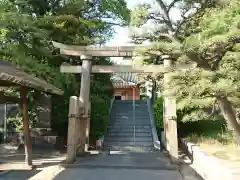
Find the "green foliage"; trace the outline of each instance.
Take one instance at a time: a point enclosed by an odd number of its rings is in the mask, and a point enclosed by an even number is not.
[[[16,116],[12,117],[8,117],[7,120],[7,129],[9,130],[13,130],[13,129],[17,131],[15,132],[22,132],[23,130],[23,121],[22,116],[18,113]],[[30,128],[35,128],[36,126],[37,120],[37,116],[34,110],[32,109],[29,110],[31,111],[28,111],[30,126]]]
[[[156,101],[153,107],[154,109],[154,114],[156,126],[158,134],[160,134],[161,127],[162,128],[164,128],[163,119],[163,97],[159,97]]]
[[[90,134],[91,138],[93,141],[104,135],[107,127],[108,121],[109,109],[111,100],[110,98],[106,96],[106,98],[101,98],[95,95],[94,94],[91,98],[91,123]]]
[[[7,120],[7,128],[8,130],[13,129],[15,129],[17,133],[18,132],[22,132],[23,130],[23,124],[22,117],[18,114],[14,117],[9,117]]]
[[[59,72],[59,66],[63,63],[72,65],[81,64],[78,57],[69,57],[59,55],[59,51],[52,46],[52,40],[68,44],[76,44],[80,45],[95,44],[103,44],[113,36],[113,25],[126,25],[129,21],[129,11],[126,7],[125,1],[106,0],[102,1],[95,0],[91,2],[82,0],[68,0],[70,1],[60,0],[54,1],[50,0],[40,1],[17,0],[9,1],[0,1],[0,18],[1,22],[0,33],[0,58],[11,62],[28,73],[40,78],[56,86],[64,91],[64,95],[60,97],[56,95],[52,97],[53,110],[52,117],[52,129],[62,135],[66,135],[67,131],[68,109],[69,97],[74,95],[79,96],[80,78],[79,74],[64,74]],[[99,98],[90,98],[97,101],[98,105],[93,101],[94,107],[102,107],[101,104],[111,98],[112,88],[109,75],[102,75],[94,74],[91,80],[91,97],[96,96]],[[29,91],[30,110],[32,114],[36,113],[37,107],[34,106],[34,95],[35,91]],[[104,118],[106,113],[102,108],[98,108],[95,113],[100,115],[92,117],[93,122],[97,122],[99,117]],[[109,59],[103,58],[99,60],[100,64],[109,64]],[[15,90],[9,92],[18,96],[18,88],[12,88]],[[97,63],[98,59],[94,59],[93,64]],[[15,125],[20,121],[17,117]],[[112,17],[115,21],[109,21]],[[21,125],[18,126],[21,130]],[[95,129],[99,132],[101,130]]]
[[[201,143],[206,143],[211,145],[212,144],[230,145],[237,145],[237,142],[233,132],[231,131],[224,131],[220,132],[218,131],[214,131],[210,133],[204,133],[200,135],[195,133],[188,135],[190,136],[185,137],[185,139],[194,143],[200,144]]]
[[[183,44],[184,54],[186,54],[188,58],[190,58],[192,62],[196,62],[199,68],[184,73],[180,72],[172,73],[172,78],[171,87],[172,89],[178,97],[179,101],[178,106],[182,107],[186,106],[195,107],[200,109],[197,113],[193,111],[192,116],[198,117],[198,115],[203,115],[204,109],[205,108],[213,106],[216,102],[216,96],[219,94],[224,94],[231,102],[235,107],[240,105],[239,102],[239,77],[238,73],[240,65],[238,60],[239,58],[239,52],[236,50],[239,43],[239,36],[240,29],[238,25],[240,19],[239,1],[232,1],[224,5],[209,9],[206,11],[199,21],[199,25],[194,28],[198,31],[186,38]],[[207,115],[205,111],[206,117]]]
[[[224,120],[203,120],[201,119],[197,121],[191,121],[183,122],[179,123],[179,135],[180,133],[181,137],[185,137],[191,135],[191,134],[195,134],[200,136],[201,135],[207,135],[220,133],[226,130],[226,124]]]
[[[148,98],[148,96],[146,95],[140,95],[140,99],[143,100],[149,99]]]
[[[139,5],[133,13],[132,20],[133,30],[133,38],[136,44],[139,44],[149,40],[152,44],[146,47],[142,47],[138,50],[143,58],[147,59],[148,63],[152,64],[157,61],[152,60],[162,59],[163,55],[167,55],[177,63],[196,63],[197,67],[193,70],[177,71],[170,73],[172,79],[169,83],[164,94],[173,94],[177,96],[178,120],[189,121],[212,119],[219,119],[219,111],[216,99],[219,95],[224,96],[232,103],[233,107],[238,107],[240,102],[239,92],[240,88],[239,70],[240,64],[239,58],[240,28],[239,24],[240,20],[240,1],[236,0],[217,0],[210,1],[206,0],[194,1],[189,0],[185,1],[169,1],[157,0],[155,5],[158,5],[160,10],[153,11],[153,6]],[[174,21],[171,17],[171,11],[174,6],[178,8],[183,18],[178,21]],[[150,21],[154,23],[154,28],[148,29],[144,26],[146,22],[150,23]],[[158,81],[159,86],[163,86],[162,81]],[[235,126],[237,130],[240,131],[240,127]],[[231,116],[229,113],[225,118]],[[140,12],[143,12],[143,17]]]

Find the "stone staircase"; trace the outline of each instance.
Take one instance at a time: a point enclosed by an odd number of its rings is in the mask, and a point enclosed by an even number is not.
[[[140,100],[135,101],[135,115],[133,112],[133,100],[115,100],[113,104],[110,116],[107,134],[106,134],[104,142],[104,150],[108,150],[112,151],[116,150],[123,151],[132,151],[139,152],[150,151],[154,150],[149,114],[147,105],[146,101]]]

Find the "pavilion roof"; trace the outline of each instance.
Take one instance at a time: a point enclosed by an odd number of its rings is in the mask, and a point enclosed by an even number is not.
[[[1,60],[0,61],[0,86],[15,86],[17,85],[26,87],[34,89],[48,93],[60,95],[64,94],[63,93],[63,91],[48,83],[32,75],[28,74],[15,66],[9,62]]]
[[[123,72],[121,73],[113,73],[112,77],[111,78],[113,85],[116,88],[122,88],[126,87],[133,86],[137,85],[139,83],[138,81],[137,74],[135,73],[127,72]]]

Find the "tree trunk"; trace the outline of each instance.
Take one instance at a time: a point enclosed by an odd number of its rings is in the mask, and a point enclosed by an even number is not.
[[[240,133],[240,126],[237,121],[236,115],[234,111],[231,103],[227,98],[228,97],[222,96],[218,96],[215,98],[217,98],[221,111],[222,112],[224,117],[227,122],[228,123],[229,123],[234,130],[234,131],[238,137],[237,138],[238,142],[239,141]]]

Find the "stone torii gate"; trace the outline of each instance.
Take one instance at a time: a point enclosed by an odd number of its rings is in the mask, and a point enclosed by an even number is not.
[[[79,99],[76,97],[70,97],[69,114],[68,142],[67,149],[67,154],[66,163],[73,163],[76,157],[76,151],[83,153],[87,149],[89,140],[88,141],[89,136],[90,120],[88,108],[89,107],[90,81],[90,77],[91,73],[111,73],[122,72],[143,73],[147,73],[160,72],[165,73],[175,69],[175,70],[188,69],[193,67],[193,65],[185,65],[173,66],[171,59],[164,59],[164,65],[150,65],[134,66],[120,65],[92,65],[92,57],[134,57],[135,48],[138,46],[120,46],[116,47],[98,46],[83,46],[69,45],[53,42],[53,44],[55,47],[60,49],[60,54],[75,56],[80,56],[82,62],[82,66],[72,66],[62,65],[60,68],[61,72],[66,73],[81,73],[81,81],[80,94]],[[173,97],[164,97],[164,110],[164,122],[166,141],[166,146],[170,156],[173,163],[177,161],[178,157],[178,144],[177,133],[176,110],[176,103]],[[168,77],[164,75],[164,81],[168,82]]]

